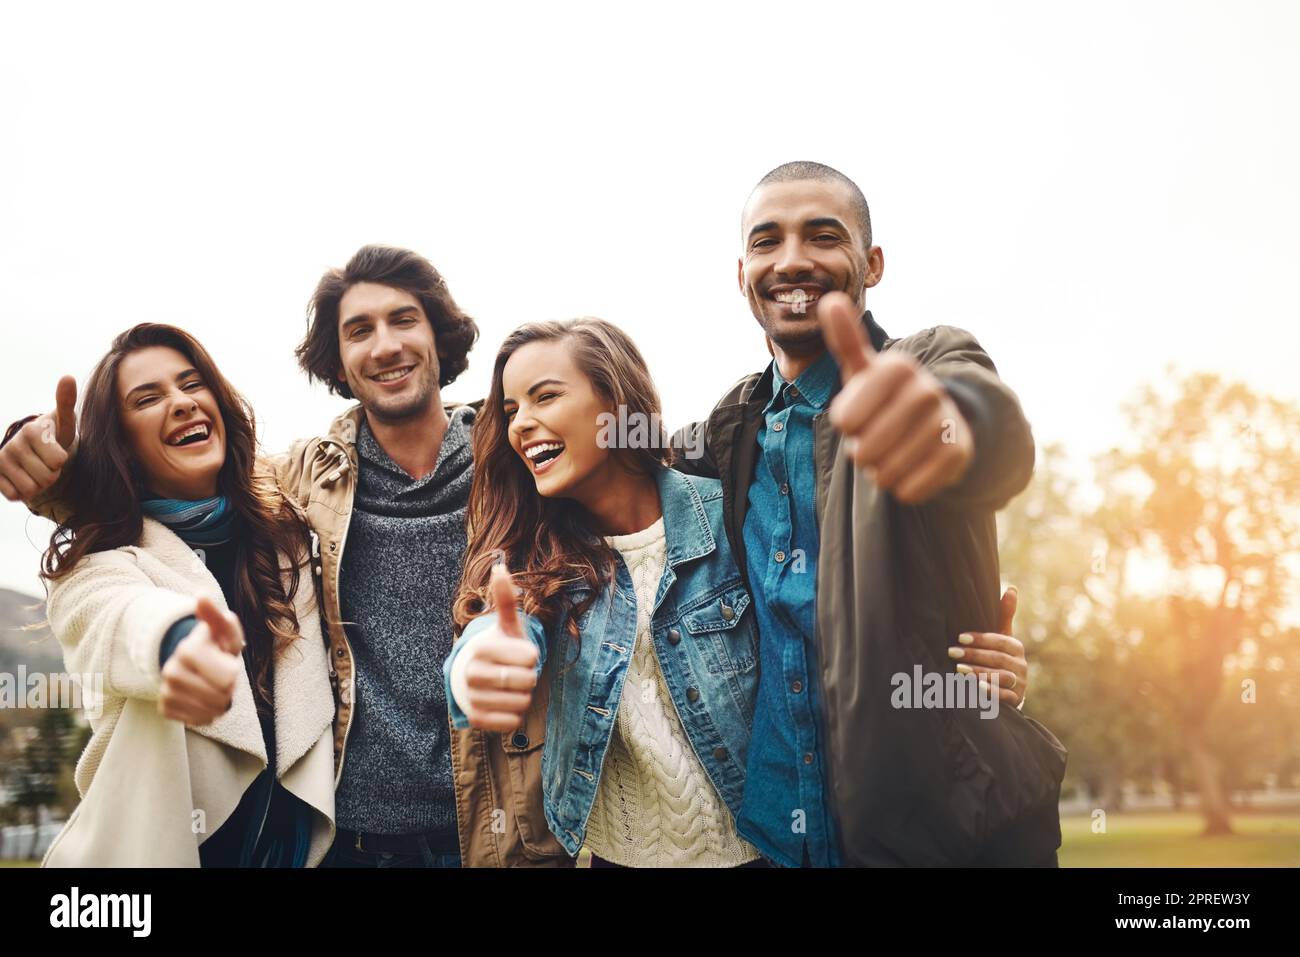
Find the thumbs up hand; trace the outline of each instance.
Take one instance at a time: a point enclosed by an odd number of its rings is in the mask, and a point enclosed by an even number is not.
[[[191,725],[208,724],[228,711],[231,706],[239,674],[243,669],[242,653],[245,641],[242,628],[234,613],[221,611],[209,598],[200,598],[196,609],[197,625],[178,645],[163,667],[158,706],[162,716]]]
[[[473,727],[494,731],[512,731],[520,726],[523,716],[529,709],[537,680],[538,649],[524,634],[512,580],[504,565],[496,565],[493,570],[489,588],[497,615],[496,624],[468,638],[452,664],[450,677],[453,697]]]
[[[910,356],[894,351],[876,353],[860,321],[860,312],[849,296],[839,291],[823,295],[817,311],[825,342],[841,369],[842,389],[828,408],[832,425],[844,435],[845,452],[856,465],[873,475],[875,483],[908,505],[922,502],[959,480],[975,455],[971,428],[941,383]]]
[[[63,376],[56,387],[56,409],[27,422],[0,449],[0,494],[10,501],[29,502],[56,482],[68,458],[67,450],[71,448],[76,436],[75,406],[77,393],[75,377]]]

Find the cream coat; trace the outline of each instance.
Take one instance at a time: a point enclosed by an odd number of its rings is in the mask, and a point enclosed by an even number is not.
[[[160,716],[156,705],[162,678],[158,659],[163,636],[173,623],[194,611],[197,598],[207,595],[221,608],[227,608],[221,589],[198,555],[163,524],[146,517],[140,544],[86,556],[70,574],[49,586],[48,619],[64,650],[67,670],[74,675],[103,675],[102,712],[89,720],[94,734],[76,766],[75,780],[82,800],[46,854],[43,867],[137,866],[198,867],[200,844],[231,816],[245,791],[268,763],[247,671],[241,670],[231,711],[207,725],[195,728]],[[277,659],[273,677],[278,775],[282,785],[314,809],[308,866],[318,866],[334,838],[333,697],[311,570],[303,566],[295,601],[301,634]]]

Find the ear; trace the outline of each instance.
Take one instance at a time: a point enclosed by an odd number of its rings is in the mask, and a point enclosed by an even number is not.
[[[744,272],[743,257],[738,257],[737,262],[737,278],[738,288],[743,297],[745,295]]]
[[[864,288],[869,288],[874,286],[882,279],[884,267],[883,249],[879,246],[871,246],[867,254],[867,270],[864,279]]]

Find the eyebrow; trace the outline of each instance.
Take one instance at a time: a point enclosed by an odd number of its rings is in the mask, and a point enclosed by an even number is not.
[[[537,390],[546,385],[553,384],[562,386],[567,384],[562,380],[550,378],[540,380],[528,389],[526,395],[531,397]],[[505,398],[503,401],[503,405],[510,403],[514,403],[515,399]]]
[[[413,313],[417,311],[417,307],[413,305],[405,305],[389,311],[387,315],[387,319],[394,319],[409,313]],[[367,313],[362,313],[348,318],[342,323],[342,328],[346,329],[350,326],[360,322],[369,320],[372,317]]]
[[[815,228],[823,228],[827,227],[834,228],[847,232],[847,228],[841,221],[834,217],[821,217],[810,220],[806,223],[806,227]]]
[[[819,217],[809,220],[804,224],[804,228],[835,228],[848,233],[847,227],[841,221],[834,217]],[[747,241],[752,240],[757,234],[780,228],[776,221],[769,221],[757,225],[750,230]]]
[[[128,403],[135,394],[141,392],[156,391],[163,387],[161,383],[156,381],[139,385],[130,390],[123,399],[124,403]],[[196,376],[199,374],[197,369],[193,368],[189,368],[179,373],[175,378],[175,382],[179,383],[191,376]]]

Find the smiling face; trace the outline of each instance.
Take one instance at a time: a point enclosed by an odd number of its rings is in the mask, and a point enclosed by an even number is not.
[[[616,465],[612,450],[599,445],[600,414],[612,411],[612,403],[602,399],[584,373],[574,363],[568,345],[561,340],[527,342],[510,356],[502,370],[502,403],[510,444],[532,474],[538,493],[548,497],[563,497],[584,501],[610,481]]]
[[[883,271],[883,255],[879,246],[866,247],[862,224],[857,219],[849,189],[841,182],[802,180],[768,183],[754,190],[742,215],[743,252],[738,264],[738,282],[756,319],[777,348],[792,354],[809,355],[824,349],[816,313],[819,296],[833,290],[844,291],[861,306],[864,289],[877,284]]]
[[[437,397],[440,368],[433,328],[417,298],[406,291],[383,285],[363,282],[353,285],[341,298],[339,306],[339,377],[344,380],[368,414],[384,422],[395,423],[417,417],[427,412]]]
[[[134,351],[122,359],[117,371],[117,392],[123,428],[132,453],[152,494],[191,501],[216,495],[217,479],[226,457],[225,427],[216,399],[191,362],[181,353],[169,347],[154,346]]]

